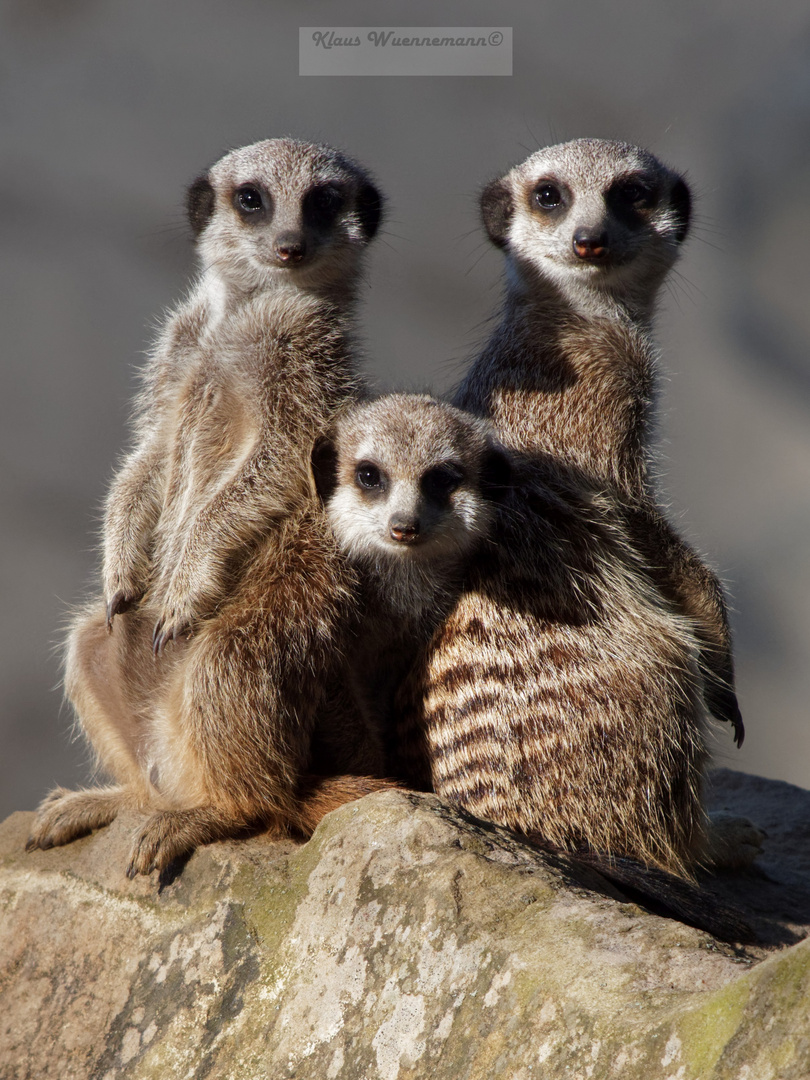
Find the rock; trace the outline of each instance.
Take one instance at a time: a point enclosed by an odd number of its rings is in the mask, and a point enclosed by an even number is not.
[[[602,878],[566,860],[538,853],[508,833],[449,810],[433,796],[390,791],[368,797],[328,816],[309,843],[275,842],[263,836],[197,850],[174,881],[127,880],[124,874],[133,819],[125,819],[68,847],[25,855],[23,847],[33,815],[16,813],[0,827],[0,1073],[3,1080],[30,1078],[306,1078],[310,1080],[528,1080],[540,1077],[639,1080],[798,1080],[810,1074],[810,940],[810,887],[806,851],[810,795],[790,786],[723,771],[714,779],[715,807],[751,817],[769,833],[761,869],[712,879],[712,887],[733,898],[765,933],[764,944],[742,950],[624,901]],[[748,790],[764,814],[762,822],[745,798]],[[793,851],[803,828],[805,852]]]
[[[728,901],[743,906],[764,946],[775,947],[795,943],[810,934],[810,793],[793,785],[724,769],[717,769],[711,774],[708,790],[708,802],[713,817],[719,812],[750,818],[765,834],[762,854],[753,868],[744,874],[716,874],[711,877],[711,888]]]

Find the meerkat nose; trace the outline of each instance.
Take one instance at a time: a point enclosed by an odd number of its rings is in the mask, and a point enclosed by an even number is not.
[[[576,231],[573,237],[573,247],[575,255],[579,258],[585,260],[604,260],[609,254],[609,250],[607,234],[603,231],[594,231],[583,228]]]
[[[304,259],[306,252],[304,241],[298,234],[284,234],[276,238],[274,245],[273,251],[278,261],[287,264],[295,264],[299,263]]]
[[[405,520],[393,517],[389,520],[389,533],[392,539],[396,541],[408,544],[417,540],[419,536],[419,520]]]

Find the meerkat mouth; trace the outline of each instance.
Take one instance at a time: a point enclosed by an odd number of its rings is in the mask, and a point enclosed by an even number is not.
[[[598,257],[578,256],[573,253],[555,261],[574,271],[581,271],[592,275],[605,274],[624,268],[634,260],[636,253],[632,252],[621,253],[617,252],[611,252],[607,255]]]
[[[272,254],[265,262],[265,266],[289,274],[296,272],[301,272],[310,269],[317,260],[316,253],[307,254],[295,260],[285,261]]]
[[[387,535],[382,538],[382,545],[385,551],[390,552],[399,552],[403,558],[407,557],[418,548],[424,548],[430,544],[430,539],[420,535],[405,537],[398,539]]]

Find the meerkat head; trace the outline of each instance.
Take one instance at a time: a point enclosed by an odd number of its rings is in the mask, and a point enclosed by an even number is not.
[[[313,456],[313,472],[339,545],[352,558],[358,561],[459,564],[489,531],[493,523],[495,503],[502,497],[509,483],[510,466],[505,452],[498,446],[485,423],[429,396],[394,394],[356,407],[338,421],[334,433],[317,444]]]
[[[588,294],[603,292],[632,306],[650,307],[667,271],[672,267],[689,229],[691,198],[686,181],[645,150],[625,143],[594,139],[580,139],[542,149],[485,188],[480,199],[483,222],[492,242],[506,251],[516,277],[551,281],[568,299],[587,307]]]
[[[289,282],[297,288],[325,289],[346,287],[356,274],[359,255],[376,233],[382,217],[383,197],[364,170],[337,150],[285,138],[263,141],[228,153],[188,188],[186,206],[204,268],[214,273],[224,285],[249,293]]]

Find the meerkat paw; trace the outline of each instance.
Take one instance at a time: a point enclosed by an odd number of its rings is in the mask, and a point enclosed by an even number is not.
[[[112,822],[126,801],[122,788],[115,787],[101,789],[72,791],[62,788],[57,788],[50,792],[39,806],[33,828],[26,844],[26,851],[38,849],[46,850],[56,846],[64,845]]]
[[[133,878],[140,874],[147,875],[155,870],[162,872],[175,860],[191,854],[197,846],[238,834],[244,827],[243,823],[229,822],[215,808],[203,807],[179,811],[163,811],[151,815],[136,837],[131,853],[126,876]]]
[[[710,813],[707,834],[707,862],[712,869],[743,869],[750,866],[761,853],[764,839],[768,835],[747,818],[736,816],[723,811]]]

